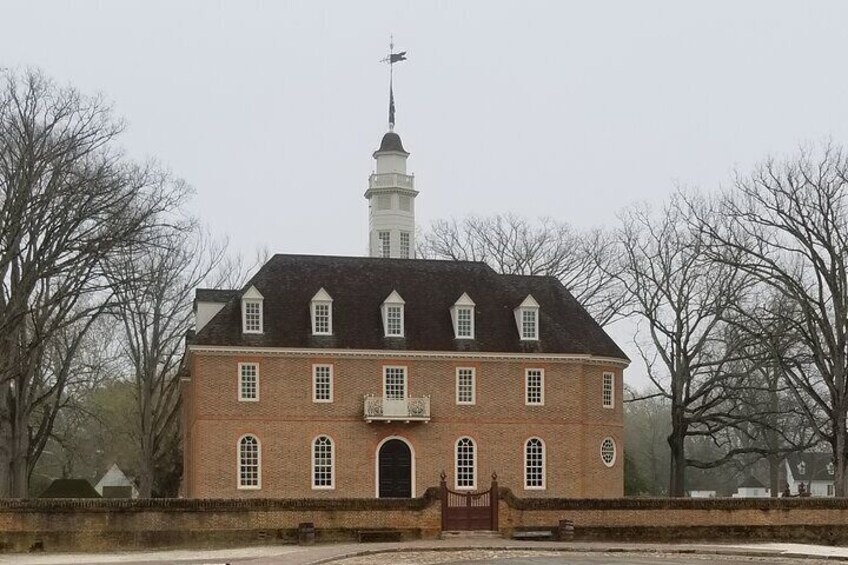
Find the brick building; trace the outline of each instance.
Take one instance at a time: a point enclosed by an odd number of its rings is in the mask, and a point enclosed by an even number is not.
[[[369,179],[369,258],[274,255],[241,290],[198,290],[196,296],[196,333],[188,341],[183,384],[184,471],[183,490],[187,497],[415,497],[436,484],[444,470],[453,489],[486,489],[492,472],[518,495],[532,497],[617,497],[623,495],[622,373],[628,358],[555,278],[498,274],[484,263],[414,259],[414,178],[406,173],[407,154],[397,133],[388,132],[375,153],[376,171]]]

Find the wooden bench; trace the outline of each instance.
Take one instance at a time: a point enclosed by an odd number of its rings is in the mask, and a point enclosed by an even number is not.
[[[539,531],[516,531],[512,533],[512,538],[518,540],[551,540],[555,537],[552,532],[547,530],[541,530]]]
[[[402,532],[398,530],[388,529],[372,529],[368,530],[357,530],[356,534],[358,542],[388,542],[401,541],[402,536]]]

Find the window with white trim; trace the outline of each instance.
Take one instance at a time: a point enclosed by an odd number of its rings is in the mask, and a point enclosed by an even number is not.
[[[456,489],[476,489],[476,450],[474,441],[468,437],[463,437],[458,440],[456,444],[455,462],[456,472]]]
[[[390,258],[390,232],[386,231],[379,231],[378,236],[380,253],[380,257],[386,258]]]
[[[608,436],[602,441],[600,453],[602,461],[607,467],[611,467],[614,465],[616,458],[616,446],[614,440]]]
[[[406,390],[407,386],[406,367],[396,366],[388,366],[384,368],[384,398],[390,400],[401,400],[407,398]]]
[[[534,341],[539,339],[539,305],[532,295],[528,295],[525,299],[514,311],[518,331],[521,340],[525,340]]]
[[[329,403],[333,401],[333,366],[329,364],[315,364],[313,367],[313,402],[318,403]]]
[[[603,407],[608,408],[614,408],[614,373],[603,373],[603,391],[602,393]]]
[[[528,439],[524,446],[524,460],[525,464],[524,479],[524,488],[529,490],[532,489],[545,489],[545,449],[544,444],[540,438],[534,437]]]
[[[312,458],[312,489],[334,489],[334,465],[333,442],[328,436],[319,436],[313,441]]]
[[[403,310],[401,305],[389,305],[387,308],[387,319],[386,336],[403,336]]]
[[[400,258],[406,259],[410,258],[410,252],[411,248],[410,241],[410,233],[408,232],[401,231],[399,235],[400,235],[400,248],[399,246],[400,254]]]
[[[454,329],[456,339],[475,339],[475,327],[474,312],[475,304],[467,294],[463,293],[461,297],[457,300],[451,308],[451,313]]]
[[[261,455],[259,440],[254,435],[245,435],[239,440],[238,459],[238,489],[259,489],[261,485],[260,467]]]
[[[544,405],[544,369],[525,369],[525,405]]]
[[[332,335],[331,324],[331,303],[315,303],[313,306],[313,333],[317,335]]]
[[[476,403],[476,369],[472,367],[460,367],[456,369],[456,403],[459,405],[472,405]]]
[[[238,383],[238,401],[259,401],[259,371],[258,364],[254,363],[238,363],[239,376]]]
[[[244,333],[262,333],[263,329],[262,318],[262,304],[261,300],[247,299],[243,301],[243,327]]]

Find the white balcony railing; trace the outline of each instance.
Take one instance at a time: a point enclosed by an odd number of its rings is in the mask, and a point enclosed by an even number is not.
[[[398,173],[383,173],[379,174],[373,174],[370,176],[369,187],[372,189],[380,188],[399,187],[414,190],[414,176]]]
[[[370,395],[366,395],[364,401],[364,415],[366,422],[381,421],[427,422],[430,420],[430,397],[396,399],[392,399]]]

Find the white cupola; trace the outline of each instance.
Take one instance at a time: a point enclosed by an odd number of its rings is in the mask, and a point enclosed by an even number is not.
[[[369,203],[369,256],[374,257],[399,258],[415,258],[415,199],[418,194],[414,187],[414,176],[407,173],[407,160],[409,153],[404,149],[400,136],[392,130],[383,136],[379,149],[373,153],[376,164],[375,172],[370,175],[368,188],[364,195]]]

